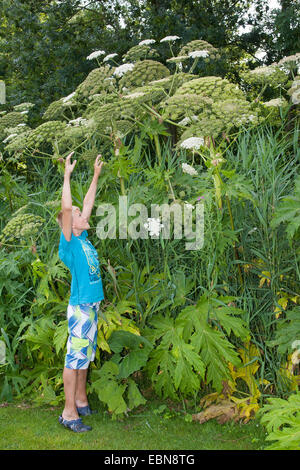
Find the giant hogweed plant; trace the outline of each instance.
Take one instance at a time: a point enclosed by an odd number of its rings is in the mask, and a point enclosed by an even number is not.
[[[126,63],[117,67],[104,63],[92,71],[84,81],[70,95],[50,104],[43,117],[45,122],[29,132],[27,126],[25,132],[13,132],[7,135],[5,150],[11,153],[18,152],[19,157],[29,158],[30,152],[35,151],[36,156],[51,157],[53,153],[67,152],[71,148],[78,147],[80,153],[87,140],[96,132],[102,136],[101,150],[105,150],[110,143],[109,138],[112,129],[117,125],[120,129],[121,134],[131,133],[136,122],[145,115],[145,104],[149,107],[160,106],[165,120],[170,112],[173,112],[172,118],[179,131],[181,126],[178,121],[186,118],[198,120],[198,126],[193,126],[191,121],[183,126],[190,136],[195,136],[200,131],[202,136],[212,135],[216,137],[244,124],[257,123],[259,118],[259,107],[254,103],[247,102],[245,93],[237,86],[219,77],[193,75],[193,66],[185,74],[177,69],[173,75],[169,69],[157,60],[146,59],[142,60],[133,59],[133,63]],[[194,40],[182,47],[180,58],[185,62],[193,59],[195,63],[199,61],[205,65],[220,59],[218,50],[203,40]],[[0,120],[3,130],[9,132],[7,128],[13,128],[13,119],[9,120],[5,114]],[[287,77],[276,64],[272,68],[271,78],[278,81],[277,77]],[[182,108],[182,114],[174,115],[173,99],[177,107]],[[187,109],[186,103],[192,100],[194,104]],[[26,119],[21,113],[20,119]],[[254,77],[261,77],[257,72]],[[264,72],[264,76],[270,76]]]
[[[110,76],[107,68],[95,72],[77,91],[49,108],[45,116],[46,122],[31,131],[9,135],[5,126],[8,144],[5,149],[10,152],[19,152],[16,158],[32,158],[32,149],[35,157],[52,158],[53,149],[57,158],[61,152],[75,147],[83,156],[89,153],[89,142],[98,133],[109,148],[113,144],[112,134],[119,138],[132,131],[132,124],[143,121],[147,111],[158,119],[144,125],[145,131],[154,142],[157,159],[161,167],[165,156],[161,151],[159,135],[163,133],[161,125],[164,119],[176,127],[182,145],[188,138],[199,138],[204,144],[207,136],[213,141],[219,139],[226,123],[225,132],[250,122],[258,123],[257,112],[249,106],[240,90],[219,77],[205,77],[199,80],[192,80],[191,73],[181,76],[181,80],[176,80],[177,74],[171,77],[168,69],[158,62],[146,59],[133,66],[122,68],[122,73],[113,68]],[[199,355],[201,347],[195,355],[195,345],[184,335],[184,345],[179,338],[183,335],[177,322],[177,342],[173,357],[181,353],[180,367],[175,374],[170,365],[169,376],[173,385],[164,392],[173,396],[176,391],[189,394],[195,392],[197,383],[194,374],[198,366],[202,377],[207,369],[208,382],[219,389],[221,374],[212,377],[207,356],[205,361]],[[232,233],[234,229],[231,207],[228,203],[230,198],[251,199],[249,185],[231,169],[221,169],[221,160],[215,145],[210,147],[210,159],[204,151],[200,155],[211,174],[217,208],[223,213],[224,196],[226,201]],[[141,400],[127,375],[121,378],[115,366],[121,365],[119,359],[105,367],[99,377],[97,388],[99,394],[106,383],[108,392],[102,398],[112,412],[125,413],[125,406],[120,397],[128,392],[127,400],[135,396],[129,407]],[[48,302],[57,299],[57,304],[66,288],[63,284],[53,285],[53,275],[58,277],[54,260],[53,273],[47,273],[46,263],[37,258],[31,266],[33,278],[39,281],[39,293],[37,305],[32,307],[32,312],[45,308]],[[129,191],[129,185],[136,173],[129,168],[127,149],[117,146],[111,160],[112,170],[119,180],[122,195]],[[152,169],[151,163],[148,170],[149,186],[153,182],[169,190],[174,201],[178,197],[172,171],[165,171],[161,168]],[[29,330],[28,335],[23,337],[29,343],[42,344],[46,336],[49,348],[54,338],[54,326],[49,323],[41,326],[39,332]],[[212,345],[219,339],[219,344],[214,353],[222,352],[224,358],[237,363],[236,353],[223,337],[210,335]],[[42,389],[52,384],[49,394],[52,398],[61,385],[60,378],[57,383],[53,373],[53,377],[43,375]],[[108,401],[110,387],[121,383],[126,378],[129,387],[120,387],[115,405]],[[229,335],[231,331],[223,314],[222,322],[213,326],[209,319],[206,326],[209,332],[224,328]],[[150,295],[147,301],[147,315],[151,322],[151,317],[158,309]],[[109,333],[101,339],[102,350],[109,352]],[[181,372],[192,379],[192,388],[179,380]],[[223,249],[234,237],[226,232],[223,234]],[[165,257],[164,272],[160,274],[164,281],[167,275],[172,280]],[[41,356],[45,369],[50,357],[50,349]],[[226,120],[222,108],[225,91],[230,99],[226,101]],[[165,98],[161,115],[153,108]],[[111,271],[113,281],[112,288],[117,293],[117,284],[112,267],[108,267]],[[190,45],[187,54],[195,52],[202,44]],[[139,291],[141,300],[144,295],[135,281],[134,297]],[[66,334],[66,324],[62,323],[58,329],[62,336]],[[235,321],[236,335],[242,337],[241,326]],[[135,148],[135,164],[139,159],[137,154],[140,147],[139,142]],[[214,265],[208,260],[208,279]],[[195,109],[189,110],[185,104],[195,102]],[[37,372],[33,388],[41,383]],[[220,234],[226,221],[220,217]],[[142,302],[138,303],[139,313],[142,317]],[[194,54],[197,62],[201,58],[201,54]],[[191,146],[194,159],[197,148]],[[179,114],[173,116],[174,109],[181,110]],[[154,251],[148,250],[148,261]],[[131,342],[133,348],[138,356],[136,345]],[[214,271],[216,283],[219,273]],[[226,374],[227,369],[224,365],[221,370]],[[164,389],[159,382],[158,390]],[[174,100],[167,101],[174,94]],[[156,375],[152,379],[156,384]],[[10,129],[13,123],[9,121]],[[146,315],[142,322],[144,326]]]

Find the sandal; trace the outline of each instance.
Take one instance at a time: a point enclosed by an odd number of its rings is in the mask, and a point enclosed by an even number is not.
[[[92,427],[90,426],[85,425],[82,421],[81,418],[79,418],[75,420],[65,420],[60,414],[59,419],[59,423],[63,425],[65,427],[75,432],[83,432],[92,430]]]
[[[79,415],[85,416],[97,413],[99,412],[96,410],[91,410],[91,409],[88,404],[87,406],[81,407],[77,407],[77,411]]]

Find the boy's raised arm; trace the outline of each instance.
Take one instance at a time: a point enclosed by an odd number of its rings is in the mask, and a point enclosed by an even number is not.
[[[70,185],[70,179],[71,175],[76,163],[76,159],[71,165],[71,157],[74,152],[71,152],[67,157],[65,163],[65,167],[64,180],[62,194],[62,223],[63,227],[62,229],[64,236],[67,241],[71,241],[72,231],[72,199]]]
[[[87,192],[83,202],[83,208],[81,213],[82,217],[85,217],[88,221],[90,217],[94,204],[97,188],[98,179],[100,175],[102,167],[104,163],[101,159],[101,155],[99,154],[96,159],[94,165],[94,173],[93,178],[88,191]]]

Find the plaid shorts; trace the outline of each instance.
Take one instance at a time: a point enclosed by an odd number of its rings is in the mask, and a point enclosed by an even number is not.
[[[65,359],[65,367],[71,369],[86,369],[89,367],[89,363],[94,360],[97,346],[97,331],[98,313],[101,301],[91,303],[85,303],[77,305],[68,305],[67,313],[68,323],[68,330],[69,334],[67,342],[67,353]]]

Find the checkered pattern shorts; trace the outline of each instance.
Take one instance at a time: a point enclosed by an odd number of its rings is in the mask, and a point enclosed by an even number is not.
[[[101,301],[97,302],[91,303],[85,303],[77,305],[68,305],[67,313],[68,323],[68,330],[69,334],[67,342],[67,353],[65,359],[65,367],[71,369],[86,369],[89,367],[89,363],[94,360],[97,346],[97,331],[98,313]]]

